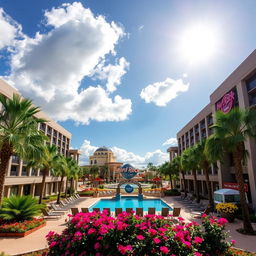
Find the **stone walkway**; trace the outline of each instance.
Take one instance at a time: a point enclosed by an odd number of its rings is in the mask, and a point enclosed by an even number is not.
[[[11,255],[15,255],[19,254],[33,251],[46,248],[47,244],[45,237],[49,231],[54,231],[59,233],[65,229],[65,219],[69,219],[66,213],[61,219],[57,220],[52,220],[48,221],[46,226],[31,234],[23,238],[0,238],[0,252],[3,251]],[[251,251],[256,253],[256,236],[246,236],[241,234],[236,231],[236,229],[242,227],[241,221],[235,221],[235,223],[228,223],[226,229],[230,231],[230,236],[229,240],[233,239],[237,241],[236,246],[238,248]],[[172,197],[166,197],[162,199],[172,207],[182,207],[181,216],[188,221],[194,220],[200,223],[200,220],[192,217],[190,209],[185,207],[177,201]],[[89,207],[96,202],[100,198],[86,198],[74,207],[80,208],[83,207]],[[255,231],[256,229],[256,225],[254,225]]]

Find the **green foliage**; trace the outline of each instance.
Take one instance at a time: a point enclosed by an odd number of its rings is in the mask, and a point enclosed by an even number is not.
[[[30,196],[12,196],[8,198],[4,198],[2,206],[0,209],[0,218],[7,220],[19,221],[28,220],[32,219],[35,216],[40,215],[41,211],[40,211],[43,206],[38,204],[36,199]]]
[[[164,191],[165,196],[179,196],[182,194],[176,189],[170,189],[172,190],[168,190]]]
[[[78,195],[85,196],[93,196],[94,192],[95,191],[82,191],[78,193],[80,194]]]
[[[104,185],[99,185],[99,187],[98,185],[99,189],[104,189]]]

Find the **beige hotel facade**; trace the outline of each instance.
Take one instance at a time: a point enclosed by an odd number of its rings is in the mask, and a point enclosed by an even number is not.
[[[13,155],[10,160],[8,170],[6,174],[5,182],[4,187],[4,196],[7,197],[14,194],[17,195],[26,195],[39,196],[42,179],[40,169],[32,168],[27,168],[26,163],[16,155]],[[49,145],[56,145],[58,151],[63,155],[72,157],[79,162],[79,156],[80,152],[77,150],[70,150],[71,133],[66,130],[61,126],[49,118],[44,112],[41,111],[35,115],[48,121],[47,123],[43,123],[39,125],[38,129],[42,131],[45,135],[49,137]],[[45,196],[48,195],[57,194],[60,183],[60,177],[54,177],[49,174],[46,180]],[[0,79],[0,94],[12,99],[13,94],[20,94],[19,92],[4,81]],[[65,188],[63,185],[63,192]],[[64,185],[66,184],[64,181]]]
[[[231,74],[210,96],[210,103],[206,106],[190,121],[177,133],[178,147],[176,150],[179,155],[186,149],[200,141],[203,138],[209,137],[213,132],[211,126],[214,121],[214,114],[218,109],[226,113],[230,111],[233,107],[238,106],[243,109],[248,108],[254,108],[256,105],[256,49],[231,73]],[[211,167],[210,174],[211,189],[214,191],[220,188],[236,186],[233,158],[231,154],[227,154],[223,162]],[[248,191],[247,195],[249,201],[256,210],[256,143],[254,139],[250,139],[244,144],[249,153],[249,157],[246,164],[243,167],[244,174],[243,174],[245,183],[248,185]],[[208,193],[204,174],[202,170],[198,170],[197,173],[200,195],[207,196]],[[187,171],[185,177],[189,193],[194,191],[192,171]],[[169,148],[168,152],[173,153],[174,148]]]

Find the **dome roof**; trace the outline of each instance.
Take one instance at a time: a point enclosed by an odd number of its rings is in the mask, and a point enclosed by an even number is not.
[[[108,151],[112,152],[110,149],[104,146],[99,148],[94,152],[101,151]]]

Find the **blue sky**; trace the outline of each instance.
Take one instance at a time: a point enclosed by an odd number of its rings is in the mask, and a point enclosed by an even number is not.
[[[169,139],[176,137],[177,131],[181,128],[208,103],[210,93],[255,49],[256,39],[255,27],[256,1],[179,1],[163,0],[159,1],[147,0],[134,1],[124,0],[59,1],[45,0],[38,1],[30,0],[22,1],[0,0],[0,76],[8,82],[14,85],[24,96],[29,97],[53,118],[73,134],[72,147],[83,150],[83,162],[87,161],[89,155],[99,146],[109,146],[116,154],[119,161],[128,162],[141,167],[149,162],[160,164],[169,158],[165,151],[171,144],[162,145]],[[200,35],[189,36],[194,28],[199,28]],[[211,41],[200,45],[205,39],[210,37]]]

